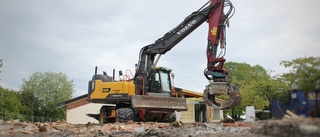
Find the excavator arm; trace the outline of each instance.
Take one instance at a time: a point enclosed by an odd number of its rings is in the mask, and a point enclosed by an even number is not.
[[[204,101],[207,105],[212,107],[216,109],[227,109],[235,107],[239,104],[241,99],[240,97],[240,93],[237,87],[232,86],[230,82],[231,81],[228,77],[228,73],[223,67],[225,60],[224,56],[226,52],[226,26],[229,27],[229,19],[233,16],[234,12],[234,8],[232,4],[229,0],[225,0],[225,1],[220,3],[222,4],[216,8],[217,12],[213,12],[209,15],[208,19],[209,25],[208,40],[206,56],[207,54],[207,67],[204,72],[205,77],[209,80],[209,84],[206,87],[203,93],[203,97]],[[215,101],[216,96],[222,95],[224,94],[229,95],[228,101],[222,104]],[[223,13],[224,7],[229,7],[229,10],[225,13]],[[218,48],[220,45],[220,52],[217,56]]]
[[[145,95],[151,89],[149,84],[152,84],[152,78],[155,72],[155,68],[160,57],[171,49],[192,32],[202,24],[207,21],[209,23],[208,42],[206,55],[208,60],[207,67],[204,72],[205,77],[209,80],[209,84],[206,88],[204,92],[204,100],[206,104],[213,107],[217,109],[221,109],[230,108],[230,106],[221,106],[221,104],[216,103],[215,98],[216,95],[220,95],[222,91],[227,94],[232,95],[235,93],[237,93],[232,90],[228,91],[225,90],[233,89],[227,77],[227,72],[223,68],[223,63],[226,61],[223,57],[224,53],[220,56],[217,56],[217,51],[219,44],[222,51],[225,52],[226,43],[225,38],[225,28],[229,18],[233,13],[233,6],[229,0],[210,0],[203,6],[199,10],[192,13],[187,17],[177,26],[168,32],[162,37],[157,40],[152,44],[146,46],[141,49],[139,55],[139,61],[137,65],[136,72],[134,78],[134,82],[136,86],[136,95]],[[229,7],[229,11],[225,14],[223,9],[227,6]],[[231,98],[230,96],[230,101],[236,100],[236,98]],[[231,107],[235,107],[236,103],[232,103]],[[221,87],[226,88],[221,90]]]
[[[177,26],[168,32],[162,37],[155,41],[155,43],[146,46],[141,49],[139,55],[139,61],[137,67],[137,71],[135,77],[135,84],[141,86],[138,86],[136,91],[141,93],[136,93],[139,94],[146,93],[147,89],[149,89],[148,87],[150,79],[153,74],[154,68],[156,65],[160,57],[168,51],[170,50],[193,31],[197,28],[204,22],[208,19],[208,15],[222,2],[219,2],[214,5],[210,5],[204,8],[199,9],[198,11],[194,12],[187,17]]]

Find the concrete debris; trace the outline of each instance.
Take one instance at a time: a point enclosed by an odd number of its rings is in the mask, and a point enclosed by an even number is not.
[[[320,120],[317,118],[297,118],[294,116],[296,118],[277,120],[257,121],[253,123],[237,122],[233,123],[215,122],[217,123],[209,122],[205,122],[183,123],[178,121],[171,123],[143,122],[133,122],[131,121],[123,123],[95,124],[91,123],[83,124],[71,124],[64,121],[39,123],[31,123],[21,122],[17,120],[7,121],[0,120],[0,136],[43,136],[49,137],[60,136],[71,136],[69,137],[78,136],[100,136],[131,137],[145,137],[149,136],[166,137],[173,137],[177,136],[182,137],[186,136],[191,137],[200,137],[211,136],[215,137],[222,136],[231,137],[235,136],[246,137],[253,137],[258,136],[262,137],[273,136],[281,136],[285,137],[292,136],[320,136]]]
[[[235,120],[230,118],[225,118],[221,121],[224,123],[235,123]]]
[[[287,113],[282,120],[274,120],[260,121],[255,124],[255,128],[252,128],[250,132],[258,134],[266,135],[270,136],[289,137],[319,137],[320,135],[320,119],[318,118],[306,117],[308,118],[301,117],[288,110],[287,109]]]

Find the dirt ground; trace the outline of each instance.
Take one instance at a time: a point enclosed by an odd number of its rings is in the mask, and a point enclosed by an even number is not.
[[[11,136],[44,137],[53,137],[57,136],[72,137],[97,137],[101,136],[124,137],[151,137],[149,136],[158,137],[205,137],[209,136],[214,137],[221,137],[219,136],[228,137],[281,137],[320,137],[320,118],[296,118],[294,119],[271,120],[263,121],[258,121],[251,123],[246,122],[226,123],[222,122],[210,123],[186,123],[176,122],[172,123],[140,122],[112,123],[113,124],[71,124],[64,121],[39,123],[27,123],[16,120],[10,121],[0,121],[0,136],[13,137]]]

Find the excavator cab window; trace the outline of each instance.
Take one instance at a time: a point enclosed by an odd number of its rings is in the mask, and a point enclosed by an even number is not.
[[[171,85],[170,74],[169,76],[170,72],[171,71],[168,71],[164,69],[157,69],[152,79],[152,80],[150,87],[151,87],[149,92],[156,93],[169,94],[170,96],[171,90]]]
[[[170,77],[168,73],[163,71],[159,71],[159,74],[161,79],[161,83],[162,89],[164,94],[170,94],[171,92],[171,84]]]
[[[162,93],[161,85],[159,73],[156,73],[154,78],[153,87],[153,92],[158,93]]]

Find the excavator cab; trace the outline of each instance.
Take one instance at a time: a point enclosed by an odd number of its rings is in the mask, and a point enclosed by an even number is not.
[[[171,88],[170,88],[172,84],[171,83],[170,72],[171,74],[171,69],[163,67],[159,67],[155,69],[155,74],[152,76],[150,84],[150,89],[146,94],[150,96],[151,95],[154,93],[159,94],[164,94],[166,96],[171,96]]]
[[[162,67],[158,67],[154,69],[154,73],[150,79],[149,85],[149,89],[141,95],[136,94],[132,96],[132,108],[150,109],[165,110],[171,110],[184,111],[188,109],[186,103],[186,99],[184,98],[173,97],[172,88],[171,78],[170,75],[172,70],[168,68]]]
[[[188,110],[185,98],[182,98],[182,96],[178,97],[173,96],[172,89],[171,79],[170,75],[172,70],[168,68],[162,67],[157,67],[151,72],[154,73],[150,75],[149,81],[143,82],[141,83],[149,83],[143,87],[147,87],[144,91],[135,93],[141,93],[140,95],[136,94],[132,96],[131,104],[133,109],[138,110],[139,118],[143,121],[157,121],[172,122],[176,120],[175,111],[184,111]]]

